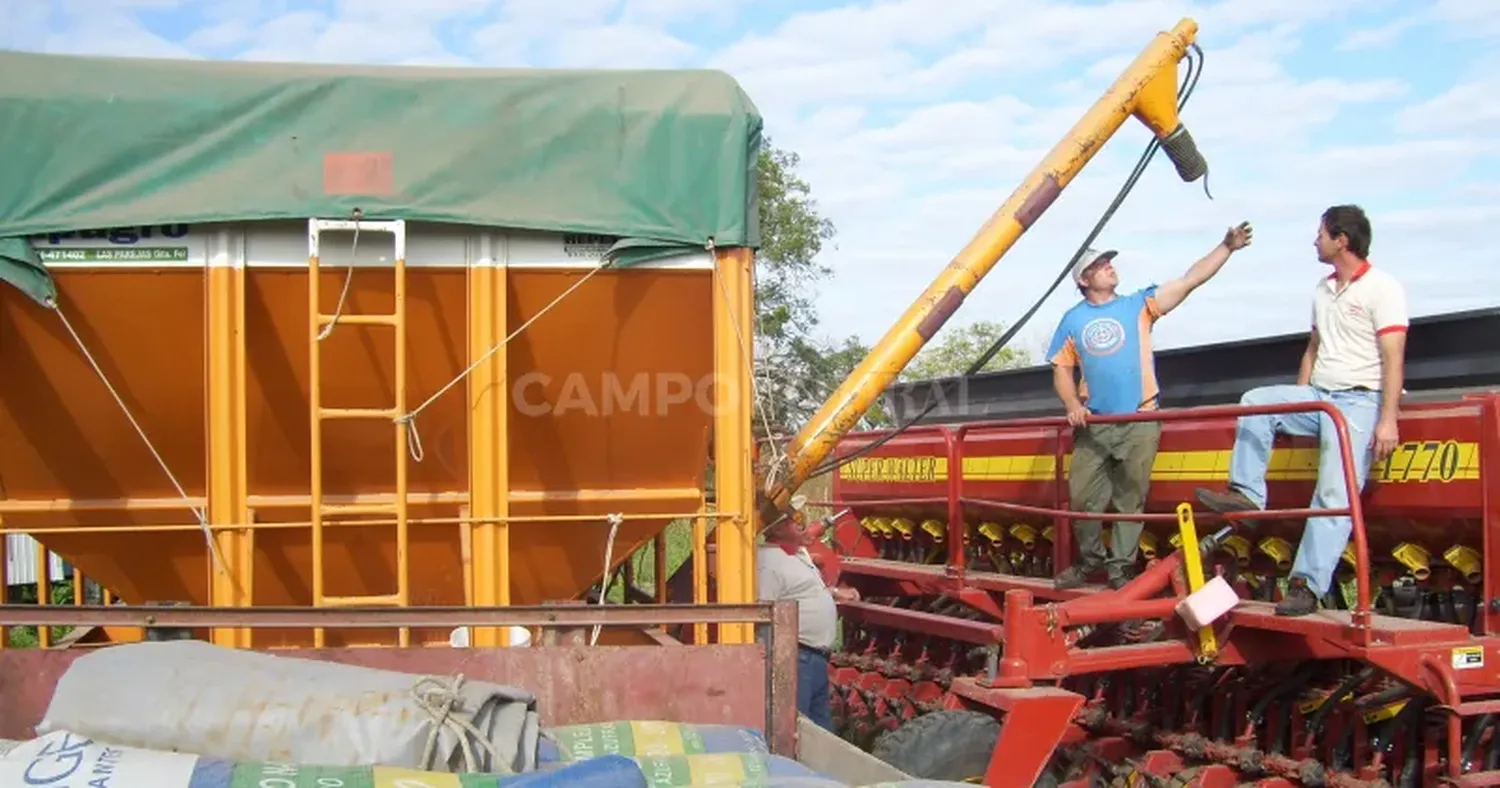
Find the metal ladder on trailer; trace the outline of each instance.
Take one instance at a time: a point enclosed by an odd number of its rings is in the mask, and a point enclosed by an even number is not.
[[[408,606],[410,597],[408,555],[408,422],[400,417],[406,413],[407,328],[406,323],[406,223],[402,220],[379,221],[309,219],[309,352],[311,557],[313,581],[312,595],[314,607]],[[323,312],[320,297],[320,237],[323,232],[389,233],[394,239],[394,308],[390,314],[330,314]],[[329,407],[323,403],[320,336],[326,326],[336,322],[340,325],[382,326],[392,328],[394,349],[393,372],[394,404],[389,408],[363,408]],[[379,420],[394,425],[395,491],[390,502],[335,504],[326,503],[323,488],[323,425],[327,420]],[[353,517],[385,515],[387,525],[393,521],[396,543],[395,558],[397,585],[394,593],[351,596],[327,596],[325,586],[325,530],[333,518],[348,517],[347,527],[371,528]],[[314,630],[315,647],[325,646],[325,630],[320,627]],[[399,629],[399,645],[410,645],[410,629],[404,627]]]

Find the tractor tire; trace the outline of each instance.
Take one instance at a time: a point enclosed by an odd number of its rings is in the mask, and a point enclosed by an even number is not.
[[[897,728],[881,735],[874,743],[871,754],[914,778],[936,780],[982,782],[1000,732],[1000,723],[988,714],[963,710],[940,710],[916,717]]]

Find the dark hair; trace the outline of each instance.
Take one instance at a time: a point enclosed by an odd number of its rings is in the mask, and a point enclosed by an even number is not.
[[[1372,235],[1371,225],[1364,211],[1358,205],[1337,205],[1326,209],[1321,218],[1322,225],[1331,239],[1336,239],[1341,235],[1345,237],[1348,251],[1362,259],[1368,258]]]

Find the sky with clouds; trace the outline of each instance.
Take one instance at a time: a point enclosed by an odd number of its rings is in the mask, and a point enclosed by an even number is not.
[[[839,234],[824,256],[837,275],[819,287],[817,304],[825,331],[875,341],[1153,36],[1188,15],[1198,20],[1206,67],[1184,118],[1208,160],[1210,200],[1201,183],[1182,184],[1161,154],[1096,244],[1118,249],[1122,288],[1130,289],[1178,275],[1242,218],[1255,224],[1255,243],[1156,329],[1159,346],[1170,347],[1305,330],[1312,284],[1321,274],[1311,246],[1319,214],[1329,204],[1355,202],[1369,210],[1374,226],[1373,260],[1406,283],[1414,316],[1500,305],[1500,178],[1500,16],[1486,0],[768,0],[0,0],[0,47],[54,52],[198,58],[514,66],[716,68],[736,76],[763,113],[772,143],[801,155],[800,169]],[[981,319],[1011,321],[1042,295],[1118,189],[1149,137],[1133,121],[1112,139],[1044,217],[993,270],[950,325]],[[1063,285],[1020,335],[1021,345],[1038,350],[1077,293]]]

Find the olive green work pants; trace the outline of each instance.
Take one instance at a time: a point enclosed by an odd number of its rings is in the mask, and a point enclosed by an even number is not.
[[[1090,424],[1073,429],[1074,444],[1068,479],[1072,510],[1079,512],[1106,512],[1111,501],[1117,513],[1126,514],[1141,513],[1149,488],[1152,467],[1160,442],[1161,422],[1131,422],[1127,423]],[[1110,577],[1127,576],[1136,563],[1143,522],[1117,521],[1113,524],[1111,549],[1107,550],[1102,537],[1103,521],[1079,519],[1074,521],[1073,534],[1079,550],[1080,569],[1088,573],[1106,566]]]

